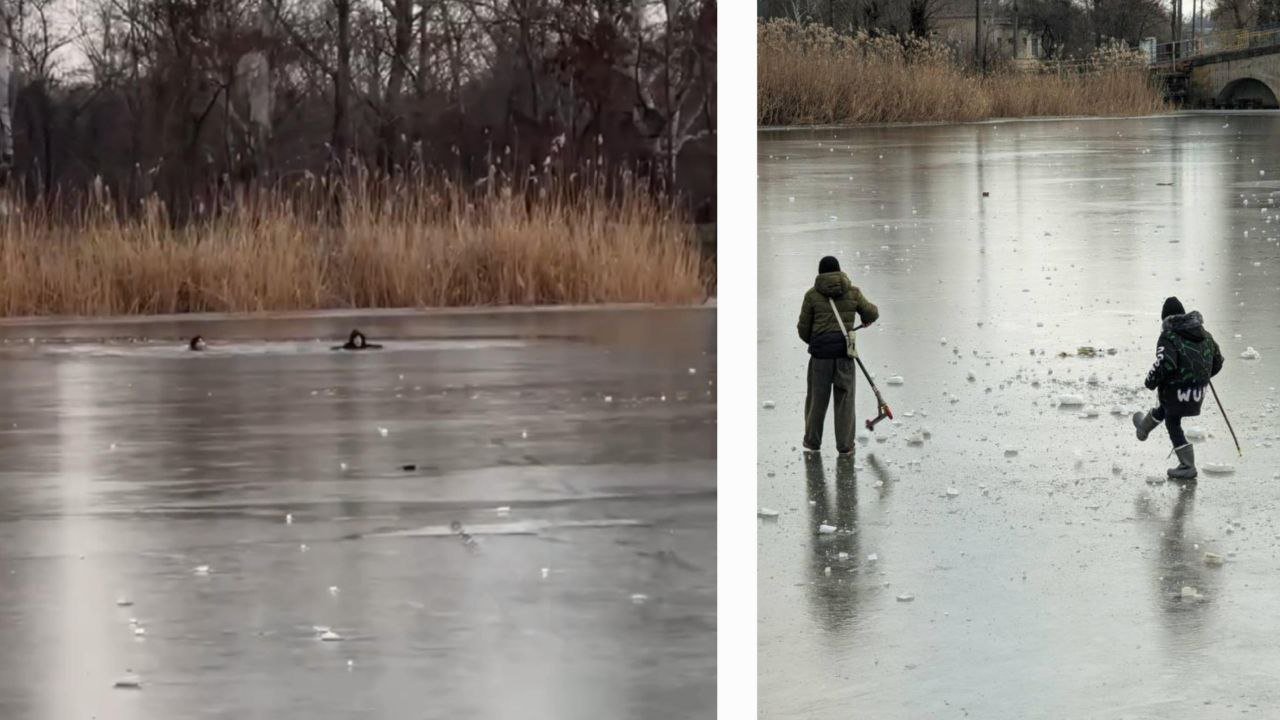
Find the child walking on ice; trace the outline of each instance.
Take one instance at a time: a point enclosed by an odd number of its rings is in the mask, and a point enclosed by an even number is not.
[[[1157,343],[1156,360],[1146,378],[1145,385],[1148,389],[1157,390],[1159,405],[1148,412],[1136,412],[1133,417],[1138,440],[1144,441],[1163,420],[1173,445],[1179,464],[1166,473],[1173,480],[1194,480],[1197,475],[1193,447],[1187,440],[1181,425],[1182,418],[1199,415],[1207,384],[1222,369],[1223,357],[1215,340],[1204,328],[1202,315],[1196,311],[1187,313],[1177,297],[1170,297],[1165,300],[1162,310],[1162,330]]]

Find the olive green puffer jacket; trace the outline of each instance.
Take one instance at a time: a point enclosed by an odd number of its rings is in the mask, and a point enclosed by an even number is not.
[[[859,288],[855,287],[843,271],[819,274],[815,279],[814,286],[806,292],[797,327],[800,338],[809,345],[809,352],[814,358],[834,359],[846,357],[845,337],[841,330],[828,298],[833,298],[847,329],[851,329],[857,325],[856,317],[869,326],[879,318],[878,308],[863,295]]]

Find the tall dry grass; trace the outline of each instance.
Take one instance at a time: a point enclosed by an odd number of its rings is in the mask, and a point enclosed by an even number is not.
[[[935,40],[839,35],[824,27],[772,20],[758,25],[758,121],[759,125],[844,124],[910,122],[961,122],[995,118],[1081,115],[1114,116],[1149,114],[1168,109],[1139,54],[1113,46],[1101,50],[1080,64],[1045,65],[1034,72],[1005,67],[984,75],[970,70],[948,47]]]
[[[316,184],[312,192],[267,193],[209,219],[174,224],[158,200],[124,213],[102,188],[70,210],[49,211],[42,205],[9,202],[0,223],[0,316],[153,314],[190,312],[626,302],[687,303],[704,299],[711,279],[694,240],[694,230],[671,205],[632,185],[608,197],[594,189],[545,191],[536,185],[508,185],[477,194],[443,180],[379,181],[354,177],[333,189]],[[335,220],[334,197],[341,203],[340,220]]]

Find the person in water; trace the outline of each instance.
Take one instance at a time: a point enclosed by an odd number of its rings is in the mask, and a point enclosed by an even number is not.
[[[1182,418],[1199,415],[1207,384],[1222,368],[1224,360],[1219,347],[1210,333],[1204,329],[1202,315],[1197,311],[1187,312],[1177,297],[1168,297],[1162,307],[1162,328],[1157,344],[1156,359],[1145,380],[1146,389],[1157,391],[1159,405],[1148,412],[1136,412],[1132,417],[1138,441],[1144,441],[1163,420],[1179,462],[1178,466],[1167,471],[1168,478],[1176,480],[1194,480],[1197,476],[1193,446],[1187,440],[1181,424]]]
[[[845,332],[841,330],[840,320],[847,331],[855,327],[855,316],[868,326],[879,318],[878,308],[868,300],[841,270],[837,258],[828,256],[821,259],[813,286],[805,293],[797,327],[800,339],[807,344],[810,357],[808,366],[805,417],[804,449],[808,452],[820,451],[826,413],[833,390],[835,398],[834,419],[837,451],[842,455],[852,455],[854,439],[855,361],[848,356]]]
[[[204,351],[207,346],[206,342],[202,336],[196,335],[189,341],[189,350],[194,351]]]
[[[341,346],[333,348],[335,350],[362,350],[381,349],[382,345],[368,342],[366,336],[356,328],[351,333],[346,343]]]

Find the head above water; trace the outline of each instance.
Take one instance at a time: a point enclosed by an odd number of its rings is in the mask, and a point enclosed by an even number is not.
[[[366,337],[357,328],[351,332],[348,342],[348,345],[358,348],[362,348],[367,344]]]
[[[196,335],[190,340],[189,349],[193,351],[203,351],[206,347],[206,343],[203,337],[199,335]]]
[[[841,269],[837,258],[830,256],[825,256],[820,260],[818,268],[819,275],[832,272],[837,272]]]
[[[1178,315],[1182,315],[1186,314],[1185,308],[1177,297],[1171,296],[1165,300],[1162,307],[1161,316],[1162,320],[1171,316]]]

